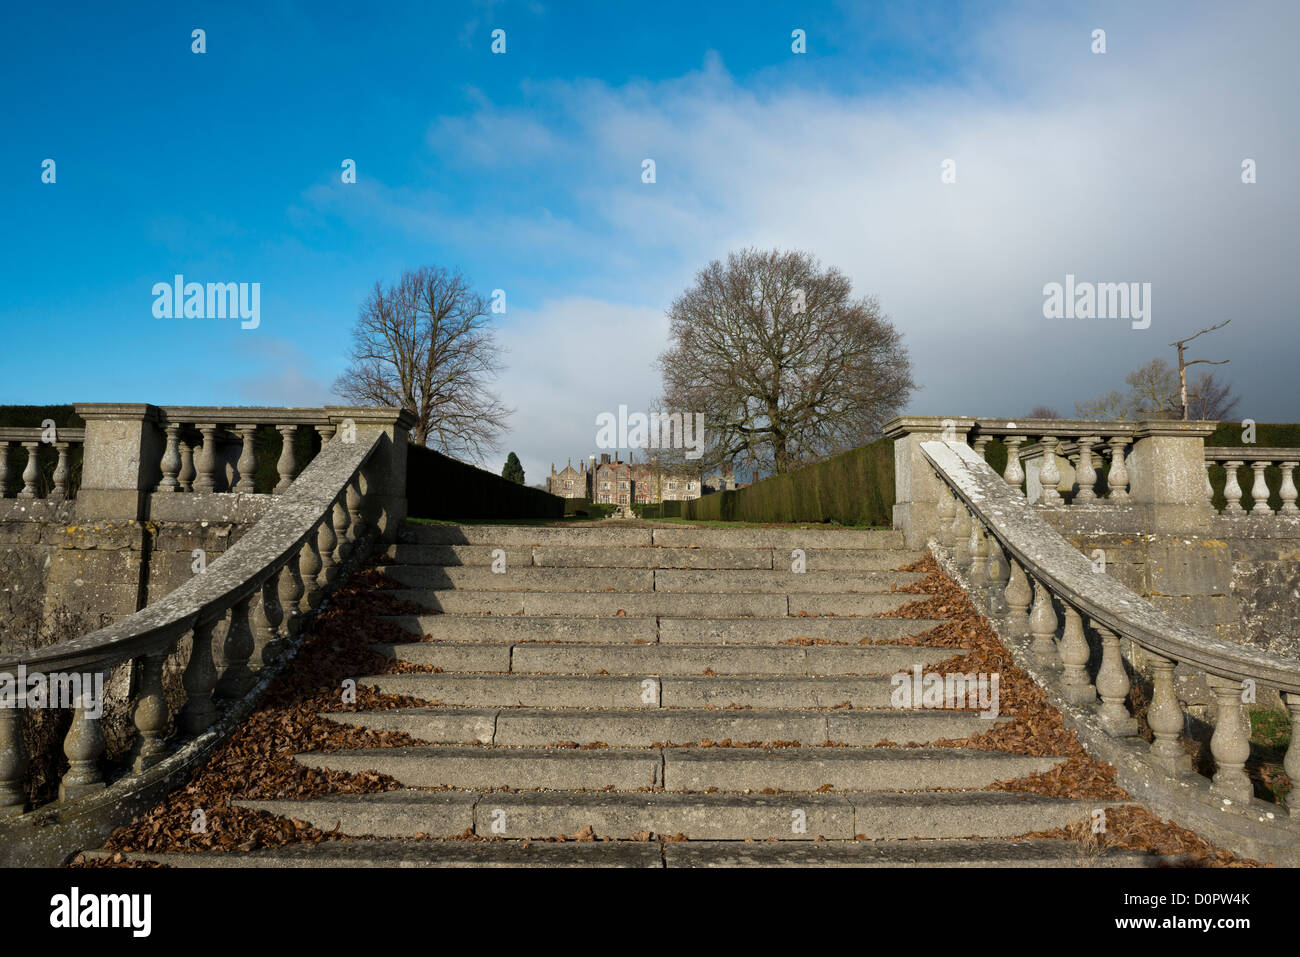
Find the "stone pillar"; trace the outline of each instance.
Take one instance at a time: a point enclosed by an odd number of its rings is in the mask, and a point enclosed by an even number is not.
[[[158,426],[159,410],[151,404],[77,404],[74,411],[86,422],[82,481],[77,499],[78,519],[84,521],[113,520],[138,520],[143,519],[146,495],[162,478],[161,463],[165,447],[164,436]]]
[[[930,538],[938,535],[940,495],[946,493],[933,467],[924,457],[921,448],[923,442],[949,440],[964,441],[976,421],[972,418],[936,417],[908,417],[895,418],[884,427],[884,435],[894,440],[895,466],[895,504],[893,510],[893,526],[904,534],[906,548],[924,548]]]
[[[378,529],[379,541],[390,544],[396,541],[397,533],[407,515],[406,492],[407,449],[409,442],[409,432],[415,421],[414,415],[403,410],[379,407],[372,408],[336,407],[326,406],[325,411],[337,431],[331,442],[370,442],[376,433],[382,434],[383,440],[366,467],[366,500],[364,504],[366,524]]]
[[[1183,531],[1206,526],[1212,521],[1214,513],[1205,496],[1204,439],[1213,433],[1216,422],[1169,420],[1146,420],[1138,423],[1134,435],[1135,440],[1131,454],[1131,482],[1129,502],[1149,508],[1151,517],[1149,532]]]

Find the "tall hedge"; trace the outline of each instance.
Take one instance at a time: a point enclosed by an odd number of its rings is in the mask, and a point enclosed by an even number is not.
[[[743,489],[711,493],[684,504],[683,517],[688,519],[757,522],[834,522],[847,525],[891,525],[895,492],[893,440],[881,439],[873,443],[792,472],[767,478]]]
[[[436,519],[561,519],[564,514],[565,499],[540,490],[524,486],[427,448],[410,445],[407,458],[407,487],[408,513],[410,517]]]

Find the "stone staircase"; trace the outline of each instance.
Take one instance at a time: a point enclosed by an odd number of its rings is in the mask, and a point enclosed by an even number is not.
[[[921,557],[904,549],[898,532],[753,528],[718,529],[638,524],[614,527],[406,526],[382,572],[401,587],[392,594],[425,607],[427,614],[395,617],[411,641],[380,646],[381,653],[424,669],[358,678],[359,684],[429,702],[428,706],[328,716],[367,728],[406,732],[425,745],[299,754],[303,764],[351,772],[378,771],[402,783],[398,791],[238,803],[357,838],[244,852],[146,855],[175,866],[641,865],[1078,865],[1080,844],[1054,840],[1008,840],[1086,818],[1091,807],[1076,801],[985,789],[993,783],[1051,769],[1059,759],[930,745],[984,731],[991,723],[972,711],[891,709],[889,675],[950,658],[960,650],[895,643],[934,628],[937,621],[873,617],[925,596],[893,591],[921,577],[898,569]],[[1107,854],[1107,863],[1134,864],[1137,855]],[[806,556],[806,572],[791,570],[796,548]]]

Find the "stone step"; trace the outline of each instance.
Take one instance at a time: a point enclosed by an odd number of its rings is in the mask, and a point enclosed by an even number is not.
[[[894,790],[981,789],[1001,780],[1012,780],[1050,769],[1065,758],[1025,756],[989,751],[929,748],[699,748],[665,749],[662,785],[669,791],[705,791],[712,787],[727,791],[761,791],[766,788],[791,791],[814,790],[827,785],[838,790]]]
[[[857,530],[853,529],[748,527],[714,528],[683,525],[634,527],[613,526],[429,525],[407,522],[399,530],[399,543],[434,545],[538,546],[627,547],[650,546],[744,549],[749,548],[778,549],[903,549],[902,533],[894,530]]]
[[[409,695],[427,703],[471,707],[646,708],[741,707],[772,708],[836,708],[847,704],[853,708],[889,708],[892,688],[890,676],[699,676],[410,673],[361,677],[357,683],[375,688],[381,694]]]
[[[783,569],[768,571],[736,570],[654,570],[654,591],[661,592],[703,593],[715,594],[732,593],[769,593],[855,595],[889,592],[919,582],[923,577],[920,573],[891,571],[810,571],[799,573]]]
[[[498,551],[503,550],[507,567],[517,567],[533,565],[533,546],[451,545],[430,545],[404,542],[388,546],[383,554],[400,564],[476,567],[489,566],[496,560]]]
[[[566,526],[472,525],[430,525],[406,522],[399,529],[397,542],[428,545],[483,545],[496,547],[525,546],[553,546],[562,545],[592,547],[617,546],[652,546],[651,527]]]
[[[718,644],[740,643],[753,644],[775,644],[802,639],[817,639],[855,644],[865,639],[880,641],[904,639],[922,635],[945,622],[934,619],[796,617],[770,619],[750,618],[660,618],[659,623],[659,644],[695,643]],[[891,603],[898,600],[903,604],[918,596],[909,595],[901,599],[891,596],[886,600]]]
[[[646,834],[702,840],[764,840],[943,839],[977,837],[1009,837],[1057,828],[1088,817],[1097,803],[1001,792],[928,792],[908,794],[887,792],[791,793],[772,795],[723,793],[698,794],[627,792],[491,792],[406,789],[373,794],[344,794],[301,800],[237,800],[235,804],[355,837],[410,838],[418,834],[433,838],[455,837],[470,831],[481,837],[544,839],[578,834],[588,828],[598,837],[622,841]]]
[[[787,550],[800,549],[900,549],[905,547],[902,533],[894,530],[860,530],[856,529],[744,527],[724,528],[670,525],[653,528],[653,543],[658,546],[683,547],[690,546],[744,548],[755,547]]]
[[[509,645],[497,643],[457,642],[415,642],[372,645],[380,654],[414,664],[436,667],[445,672],[492,672],[566,674],[702,675],[707,671],[717,674],[833,675],[879,675],[911,670],[916,665],[926,668],[962,653],[964,649],[898,645],[800,646],[675,644],[592,644],[582,643]]]
[[[376,731],[401,731],[430,744],[494,744],[500,746],[551,746],[566,742],[587,745],[599,742],[612,747],[647,747],[659,744],[693,745],[704,741],[767,742],[793,742],[816,747],[828,741],[867,748],[887,741],[902,745],[924,745],[939,739],[961,739],[988,730],[995,723],[970,712],[935,710],[909,711],[890,709],[816,711],[811,709],[619,709],[595,710],[532,708],[454,708],[438,707],[321,714],[330,720]]]
[[[592,618],[463,615],[458,614],[385,616],[385,620],[416,634],[433,639],[503,643],[542,642],[702,644],[779,644],[806,638],[856,644],[865,638],[873,640],[898,640],[920,635],[945,622],[935,619],[790,617],[782,618],[659,618],[650,617]]]
[[[389,592],[395,599],[412,601],[432,611],[462,615],[604,617],[756,617],[780,618],[788,616],[872,616],[890,612],[925,596],[905,593],[841,595],[801,594],[706,594],[671,592],[582,592],[465,591],[403,588]]]
[[[923,577],[917,573],[890,571],[843,572],[836,571],[796,573],[784,570],[691,570],[681,569],[508,567],[499,574],[490,568],[425,565],[381,565],[375,571],[409,588],[451,589],[472,591],[595,592],[754,593],[879,594],[916,583]]]
[[[461,746],[414,746],[307,753],[294,756],[303,765],[352,773],[371,771],[387,775],[408,787],[432,787],[585,790],[611,789],[626,791],[662,786],[669,791],[762,791],[769,788],[785,791],[817,791],[825,786],[838,790],[889,790],[982,789],[994,783],[1049,770],[1064,758],[1026,756],[979,750],[916,748],[787,747],[775,748],[604,748],[594,749]]]
[[[126,860],[155,863],[182,868],[369,868],[484,867],[612,867],[663,867],[662,845],[658,842],[528,842],[496,840],[369,840],[290,844],[279,847],[250,851],[155,853],[124,853]],[[97,858],[112,857],[116,851],[87,852],[87,857]]]
[[[665,867],[878,867],[887,868],[908,867],[975,868],[998,867],[1022,868],[1102,867],[1157,867],[1171,863],[1159,856],[1117,848],[1098,854],[1074,841],[1058,840],[1011,841],[978,839],[974,840],[814,842],[664,842]]]
[[[623,546],[586,547],[580,546],[541,546],[431,545],[401,543],[388,546],[386,554],[400,564],[473,567],[490,565],[499,557],[504,557],[506,568],[533,566],[542,567],[676,569],[755,569],[792,568],[793,559],[789,551],[766,548],[723,548]],[[922,558],[924,552],[889,549],[804,549],[807,571],[894,570]]]
[[[510,840],[371,840],[292,844],[256,850],[195,853],[124,853],[126,860],[192,868],[307,867],[335,868],[510,867],[778,867],[1077,867],[1082,866],[1155,867],[1177,862],[1136,851],[1110,850],[1095,856],[1075,842],[1056,840],[1012,841],[1006,840],[761,842],[727,841],[631,841],[553,842]],[[116,851],[91,851],[86,857],[111,858]]]

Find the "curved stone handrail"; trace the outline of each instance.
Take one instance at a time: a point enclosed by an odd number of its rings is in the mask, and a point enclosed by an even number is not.
[[[170,715],[162,684],[164,666],[185,635],[192,632],[194,641],[182,676],[187,699],[176,720],[182,737],[197,738],[220,717],[214,699],[243,700],[256,681],[250,660],[255,650],[283,646],[338,579],[341,565],[366,541],[369,482],[364,471],[376,450],[392,440],[382,432],[368,432],[361,436],[335,437],[243,537],[192,579],[134,614],[93,633],[0,659],[0,674],[102,675],[117,666],[134,662],[141,674],[132,714],[138,734],[131,773],[138,775],[169,758],[176,743],[163,740]],[[105,744],[101,727],[103,702],[92,702],[80,682],[71,725],[62,744],[70,763],[59,789],[60,805],[102,791],[106,785],[99,763]],[[19,728],[20,706],[0,707],[0,819],[22,814],[26,803],[22,782],[27,761]],[[223,669],[219,674],[211,652],[216,626],[229,620],[221,641]]]
[[[1032,505],[1014,490],[964,443],[925,442],[921,448],[941,476],[998,539],[1001,545],[1022,563],[1026,572],[1045,582],[1057,596],[1071,604],[1097,622],[1152,651],[1218,676],[1235,680],[1253,680],[1285,692],[1300,693],[1300,662],[1223,640],[1165,614],[1113,578],[1097,572],[1090,561],[1036,513]]]
[[[1041,686],[1091,753],[1115,765],[1119,783],[1155,810],[1240,853],[1277,863],[1300,864],[1300,787],[1292,788],[1283,806],[1257,799],[1245,766],[1251,755],[1251,731],[1244,705],[1257,684],[1279,690],[1290,713],[1292,733],[1283,766],[1293,781],[1300,781],[1300,661],[1225,641],[1166,614],[1101,570],[1059,534],[1030,502],[962,441],[921,441],[919,451],[939,479],[937,556],[967,578],[967,590],[997,623],[1014,658]],[[1175,667],[1203,673],[1215,700],[1210,747],[1216,769],[1208,782],[1196,773],[1182,738],[1188,726],[1174,683]],[[1130,642],[1129,657],[1151,673],[1151,697],[1145,716],[1154,738],[1150,744],[1138,737],[1138,720],[1129,712],[1130,664],[1121,641]],[[1097,637],[1089,640],[1085,618]]]

